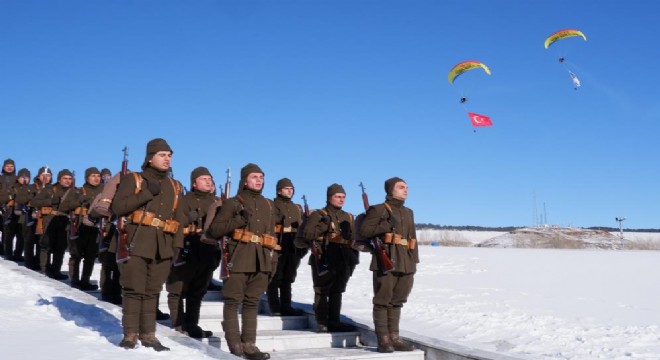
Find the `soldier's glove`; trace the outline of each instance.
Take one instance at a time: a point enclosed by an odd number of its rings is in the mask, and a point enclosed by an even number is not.
[[[196,222],[199,216],[198,212],[194,210],[188,213],[188,219],[191,224]]]
[[[144,185],[147,189],[153,196],[157,196],[161,191],[161,185],[160,181],[154,180],[148,180],[147,178],[143,178]]]
[[[395,229],[397,230],[401,230],[401,219],[393,214],[392,214],[389,219],[389,221],[392,226],[393,230]]]
[[[342,238],[347,239],[352,239],[352,232],[350,223],[348,221],[344,220],[345,221],[340,222],[339,226],[341,234],[342,234]]]
[[[235,218],[235,223],[234,225],[238,228],[245,227],[248,223],[249,213],[246,209],[241,209],[237,214]]]
[[[290,226],[295,229],[298,229],[299,227],[299,223],[297,221],[293,221],[295,222],[292,222]]]

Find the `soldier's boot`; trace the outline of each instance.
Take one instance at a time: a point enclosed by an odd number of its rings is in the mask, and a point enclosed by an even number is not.
[[[171,293],[168,296],[168,307],[170,311],[170,317],[171,323],[173,328],[178,329],[183,329],[183,325],[186,317],[183,306],[183,299],[178,295]]]
[[[71,280],[71,287],[76,288],[80,288],[80,260],[72,257],[69,259],[68,266],[68,273]]]
[[[165,351],[169,351],[171,348],[162,345],[158,338],[155,336],[155,332],[151,332],[147,333],[140,333],[139,338],[140,341],[143,346],[153,348],[156,352]]]
[[[124,333],[124,334],[123,338],[119,344],[120,347],[127,349],[135,349],[137,345],[138,335],[137,333]]]
[[[340,322],[340,314],[342,302],[342,293],[331,293],[329,297],[328,318],[328,328],[330,332],[346,332],[355,331],[355,326],[343,323]]]
[[[315,296],[314,309],[315,317],[317,325],[317,333],[326,333],[329,331],[328,326],[328,301],[326,295],[322,295],[316,294]]]
[[[170,315],[166,313],[163,313],[159,308],[159,297],[157,297],[155,302],[156,320],[158,321],[162,321],[170,319]]]
[[[233,316],[226,311],[223,312],[224,321],[221,322],[227,343],[229,349],[232,354],[239,357],[244,357],[243,347],[241,342],[237,314],[234,312]]]
[[[41,249],[39,253],[40,263],[40,271],[42,275],[47,276],[48,276],[49,272],[50,262],[49,264],[50,257],[48,251],[45,249]]]
[[[287,316],[299,316],[304,314],[304,311],[292,307],[292,295],[291,284],[283,284],[280,288],[280,296],[281,310],[281,314]]]
[[[387,320],[390,338],[393,348],[397,351],[411,351],[416,350],[414,346],[402,340],[399,335],[399,325],[402,307],[400,306],[395,306],[387,308]]]
[[[61,270],[63,264],[64,252],[58,252],[53,253],[53,257],[51,265],[50,270],[49,276],[54,279],[59,280],[64,280],[68,279],[68,276],[62,273]]]
[[[389,334],[388,323],[388,311],[387,306],[377,305],[373,305],[373,315],[374,325],[378,343],[377,351],[383,353],[390,353],[394,351]]]
[[[267,295],[270,312],[270,316],[281,316],[281,305],[279,295],[278,286],[272,282],[268,286],[267,291]]]
[[[199,321],[201,306],[201,299],[192,299],[188,298],[186,301],[185,328],[189,336],[195,338],[207,338],[213,335],[213,331],[204,330],[198,325]]]
[[[90,283],[90,279],[93,271],[94,264],[93,260],[91,261],[88,259],[83,261],[83,265],[81,278],[80,285],[80,289],[86,291],[90,291],[97,290],[99,287],[96,285]]]
[[[270,354],[265,352],[261,352],[257,346],[253,343],[242,343],[242,347],[244,355],[242,356],[246,359],[251,360],[265,360],[270,359]]]

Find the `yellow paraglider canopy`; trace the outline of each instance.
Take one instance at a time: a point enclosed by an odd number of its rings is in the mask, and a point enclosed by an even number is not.
[[[572,37],[582,37],[586,41],[586,37],[581,31],[574,29],[564,29],[566,30],[561,30],[554,33],[549,36],[545,41],[544,45],[546,49],[552,44],[557,41],[565,38]]]
[[[484,64],[478,61],[471,60],[469,61],[465,61],[458,64],[453,67],[450,71],[448,75],[448,80],[450,84],[453,84],[455,78],[465,72],[478,68],[482,68],[486,73],[486,74],[490,75],[491,73],[490,69]]]

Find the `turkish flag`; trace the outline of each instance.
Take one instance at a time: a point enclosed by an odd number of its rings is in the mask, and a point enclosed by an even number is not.
[[[468,112],[468,115],[473,126],[475,127],[488,126],[492,126],[492,123],[490,117],[470,112]]]

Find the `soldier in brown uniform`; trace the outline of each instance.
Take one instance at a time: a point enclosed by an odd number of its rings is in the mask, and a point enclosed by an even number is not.
[[[5,259],[18,262],[23,261],[23,251],[24,241],[20,219],[23,219],[21,209],[26,205],[23,203],[17,203],[16,200],[17,191],[22,187],[29,186],[30,176],[28,169],[21,169],[18,176],[9,176],[5,178],[13,178],[14,182],[8,186],[4,186],[0,194],[0,203],[3,207],[3,213],[2,217],[3,221],[2,226],[3,242],[2,242]],[[16,240],[14,250],[14,237]]]
[[[26,229],[32,225],[28,222],[31,221],[29,207],[29,203],[34,195],[34,188],[30,183],[30,174],[29,169],[21,168],[18,173],[16,183],[13,187],[13,192],[11,195],[13,202],[12,215],[9,222],[5,224],[5,229],[7,236],[4,243],[6,259],[18,262],[24,261],[23,253],[24,251],[24,244]],[[16,239],[15,250],[13,247],[13,243],[14,233]]]
[[[52,186],[52,171],[47,167],[41,167],[38,171],[37,175],[34,179],[34,184],[32,185],[34,192],[30,197],[29,205],[32,212],[31,216],[35,223],[26,228],[24,234],[24,248],[25,266],[36,271],[46,271],[41,269],[40,262],[40,256],[41,248],[40,243],[43,233],[43,218],[39,221],[39,208],[35,206],[32,200],[45,188]]]
[[[277,196],[274,200],[277,221],[276,228],[276,234],[281,249],[278,253],[277,268],[268,288],[267,294],[271,315],[297,316],[304,314],[302,310],[293,308],[291,304],[292,298],[292,284],[295,280],[300,263],[300,259],[305,255],[305,250],[296,248],[294,242],[297,231],[302,221],[302,209],[300,205],[295,204],[292,200],[295,190],[293,184],[289,178],[283,178],[278,181],[276,186]]]
[[[73,181],[73,174],[67,168],[59,172],[57,178],[58,183],[50,187],[45,187],[38,193],[32,201],[32,205],[39,210],[41,216],[43,216],[43,226],[44,232],[40,240],[40,263],[42,273],[52,278],[59,280],[64,280],[69,277],[61,273],[64,254],[68,246],[70,221],[68,216],[70,211],[74,210],[78,206],[77,197],[74,195],[76,190],[72,187]],[[52,254],[52,260],[49,259]]]
[[[121,285],[123,290],[122,321],[124,336],[119,346],[129,349],[136,348],[138,338],[143,346],[150,347],[157,351],[170,350],[161,344],[155,335],[158,297],[170,271],[172,260],[183,245],[182,227],[187,221],[182,208],[179,204],[182,193],[182,184],[168,176],[172,155],[172,150],[165,140],[158,138],[148,142],[146,149],[146,154],[141,173],[129,173],[122,178],[111,206],[113,212],[118,216],[126,216],[130,220],[126,226],[130,255],[127,260],[119,264]]]
[[[378,338],[378,352],[409,351],[415,350],[413,346],[402,341],[399,335],[399,323],[402,308],[412,289],[416,266],[419,261],[418,249],[416,245],[416,232],[412,210],[403,205],[408,196],[408,187],[404,180],[394,177],[385,182],[386,199],[384,203],[372,206],[368,210],[359,230],[361,236],[365,238],[377,237],[383,241],[383,245],[394,266],[394,270],[384,274],[379,265],[378,254],[373,254],[370,268],[373,272],[374,295],[373,300],[373,315],[375,331]]]
[[[256,347],[257,314],[260,297],[266,289],[274,266],[276,239],[273,235],[276,218],[272,201],[263,197],[264,173],[257,165],[250,163],[241,169],[240,187],[237,195],[223,204],[220,211],[215,217],[208,231],[211,238],[217,239],[226,236],[230,237],[228,249],[230,277],[224,280],[222,292],[224,297],[223,320],[222,325],[231,354],[253,360],[264,360],[270,358],[270,354],[262,352]],[[239,329],[238,308],[242,303],[242,333]]]
[[[319,277],[319,266],[316,262],[314,257],[310,255],[315,296],[314,303],[314,308],[318,332],[331,332],[352,331],[355,327],[340,322],[340,316],[342,301],[342,296],[346,289],[347,283],[359,261],[358,252],[351,247],[352,243],[354,223],[352,214],[342,210],[346,195],[342,186],[338,184],[331,184],[327,190],[327,205],[323,209],[312,212],[303,227],[303,237],[309,243],[316,242],[315,246],[322,251],[323,264],[329,270]]]
[[[76,195],[80,205],[74,210],[78,223],[78,237],[75,239],[70,239],[69,250],[70,254],[69,265],[69,275],[71,279],[71,286],[83,290],[96,290],[99,286],[89,283],[98,251],[98,243],[99,229],[91,224],[87,224],[83,220],[84,216],[88,213],[89,207],[92,201],[101,191],[103,187],[101,184],[101,172],[95,167],[91,167],[85,170],[85,184],[77,191]],[[83,264],[82,274],[80,274],[80,267],[81,261]]]
[[[33,270],[38,269],[38,263],[35,256],[35,251],[34,234],[35,224],[31,202],[37,192],[37,188],[34,184],[30,184],[30,172],[26,169],[21,169],[18,173],[18,183],[15,194],[15,208],[21,213],[18,221],[23,240],[23,244],[20,245],[24,253],[25,266]],[[17,242],[17,250],[19,245]]]
[[[3,163],[2,172],[0,175],[0,205],[2,209],[2,214],[3,222],[0,226],[0,231],[2,231],[2,236],[0,239],[0,255],[5,255],[5,239],[10,236],[12,240],[16,233],[12,229],[15,225],[15,220],[13,214],[13,200],[11,196],[13,192],[13,187],[16,182],[16,173],[14,160],[10,159],[6,159]],[[5,221],[9,224],[9,229],[5,229]],[[12,254],[8,254],[10,257]]]
[[[219,256],[215,241],[208,242],[200,240],[207,212],[216,199],[213,195],[214,185],[212,176],[206,167],[196,167],[191,174],[191,185],[192,191],[185,195],[181,204],[188,216],[189,223],[184,229],[184,248],[179,258],[182,264],[175,264],[171,271],[167,281],[168,301],[172,324],[177,331],[186,332],[193,338],[204,338],[214,335],[211,331],[202,330],[198,325],[202,300],[207,291],[213,272],[218,266]],[[184,308],[183,299],[185,299],[185,311]]]

